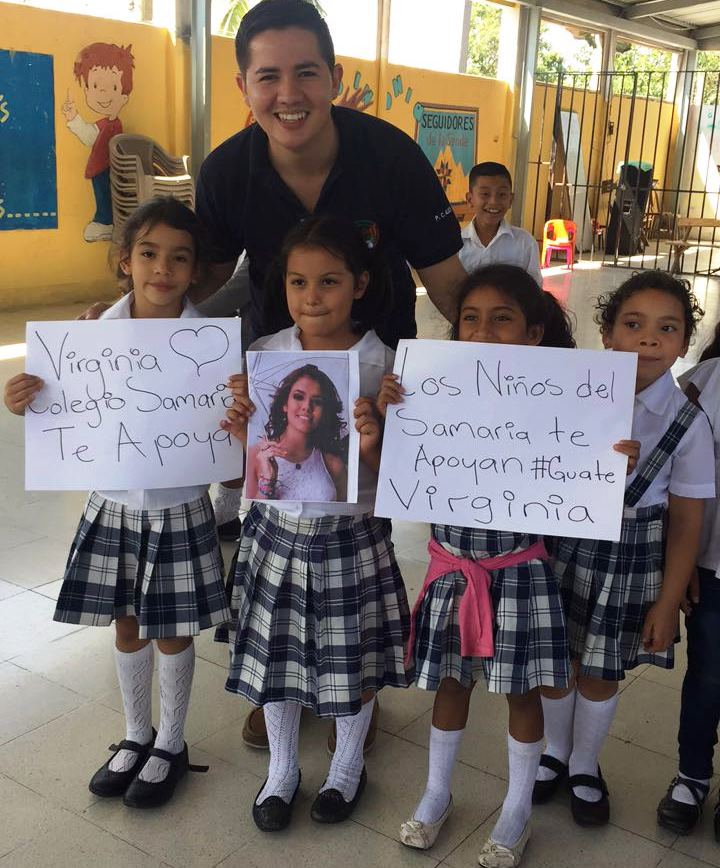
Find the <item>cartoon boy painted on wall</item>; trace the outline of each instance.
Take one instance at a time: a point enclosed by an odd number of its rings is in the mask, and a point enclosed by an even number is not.
[[[88,107],[103,117],[95,122],[88,122],[82,118],[69,94],[62,108],[68,127],[83,143],[91,148],[90,156],[85,171],[85,178],[91,180],[96,204],[95,214],[84,230],[84,239],[89,242],[108,240],[112,238],[113,224],[109,170],[109,142],[113,136],[122,132],[122,124],[118,116],[122,108],[127,102],[133,86],[133,64],[132,46],[122,47],[118,45],[98,42],[89,45],[81,50],[74,65],[74,76],[83,89]]]

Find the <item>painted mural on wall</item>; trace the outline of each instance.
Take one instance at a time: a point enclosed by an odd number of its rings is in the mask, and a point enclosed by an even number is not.
[[[57,187],[54,118],[54,81],[52,56],[34,53],[0,50],[0,230],[15,230],[56,229],[58,224],[57,211]]]
[[[478,110],[471,108],[416,103],[413,112],[416,124],[415,139],[435,169],[448,198],[453,205],[465,202],[468,185],[468,176],[474,163],[477,150],[477,130]]]
[[[83,236],[86,242],[107,241],[112,239],[113,221],[110,185],[109,154],[109,140],[123,130],[119,115],[132,93],[134,60],[130,45],[126,46],[97,42],[83,48],[76,59],[73,70],[74,77],[82,89],[87,107],[100,118],[89,121],[82,117],[68,91],[61,109],[69,130],[91,149],[84,177],[91,182],[95,201],[95,213],[84,229]]]

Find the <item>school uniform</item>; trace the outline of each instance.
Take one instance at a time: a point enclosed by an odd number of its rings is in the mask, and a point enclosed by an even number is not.
[[[502,220],[495,235],[486,247],[480,239],[472,219],[461,231],[463,246],[459,254],[460,261],[467,272],[471,273],[481,267],[493,264],[512,264],[525,269],[542,288],[543,282],[539,259],[538,244],[532,235],[520,227],[511,225],[506,220]]]
[[[199,631],[226,622],[230,616],[223,585],[223,564],[207,485],[147,490],[95,491],[90,493],[69,554],[54,619],[68,623],[106,626],[119,617],[134,615],[139,622],[139,638],[158,639],[197,635]],[[102,319],[130,319],[132,294],[127,294],[102,315]],[[180,318],[194,318],[202,316],[187,299]]]
[[[360,712],[362,691],[391,686],[406,687],[412,681],[404,666],[404,644],[409,632],[409,614],[406,593],[390,539],[390,522],[372,515],[377,477],[363,462],[359,464],[358,503],[255,502],[243,522],[242,533],[227,583],[233,619],[229,635],[231,658],[226,690],[240,694],[255,705],[292,700],[310,708],[320,717],[342,717]],[[370,330],[351,349],[359,353],[360,389],[364,397],[378,394],[383,375],[392,370],[394,354]],[[252,344],[252,350],[302,350],[297,327],[291,327]]]
[[[579,659],[581,674],[610,681],[623,680],[626,671],[644,663],[672,669],[674,656],[672,647],[662,653],[648,653],[642,650],[641,635],[647,612],[658,597],[662,586],[665,538],[665,517],[669,494],[696,499],[712,498],[715,493],[714,481],[707,472],[714,460],[713,440],[708,420],[698,407],[688,402],[668,372],[635,396],[632,437],[641,443],[638,467],[626,481],[625,502],[620,541],[560,539],[554,567],[562,584],[571,654]]]
[[[467,688],[482,675],[490,692],[523,694],[538,686],[566,687],[570,670],[564,616],[558,582],[548,562],[544,547],[538,537],[519,533],[433,524],[431,539],[452,556],[442,569],[447,571],[435,578],[430,575],[413,613],[416,639],[411,649],[416,671],[416,685],[422,689],[437,690],[443,678],[452,677]],[[478,649],[484,656],[463,654],[463,628],[460,608],[469,585],[470,561],[488,569],[486,578],[489,595],[479,605],[489,610],[492,643]],[[512,559],[518,562],[495,568],[493,562]]]
[[[686,619],[687,635],[687,670],[683,681],[678,739],[679,747],[679,771],[682,776],[700,780],[710,779],[713,774],[713,757],[720,717],[720,622],[720,514],[718,498],[706,501],[703,528],[698,556],[699,602],[693,605],[691,615]],[[679,382],[684,389],[693,384],[699,392],[698,402],[709,418],[715,439],[715,474],[716,486],[720,477],[720,359],[715,358],[703,362],[680,377]]]

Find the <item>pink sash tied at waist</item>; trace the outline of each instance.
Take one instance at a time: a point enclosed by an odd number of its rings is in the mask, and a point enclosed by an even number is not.
[[[416,617],[429,587],[436,579],[453,572],[461,572],[468,582],[459,607],[459,621],[462,657],[494,657],[493,626],[493,606],[490,594],[491,571],[514,566],[534,560],[548,560],[548,554],[542,539],[523,551],[476,560],[458,557],[450,553],[432,538],[427,546],[431,558],[423,586],[412,610],[410,632],[405,661],[407,667],[414,649]]]

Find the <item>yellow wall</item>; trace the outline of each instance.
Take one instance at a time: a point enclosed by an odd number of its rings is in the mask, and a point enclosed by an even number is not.
[[[188,141],[175,121],[174,102],[180,88],[174,72],[176,51],[167,32],[154,27],[53,12],[1,2],[0,49],[50,54],[54,57],[55,122],[58,210],[58,228],[51,230],[17,230],[0,232],[0,253],[2,264],[0,275],[0,307],[8,308],[44,301],[62,301],[83,298],[96,298],[113,290],[114,281],[108,266],[108,242],[87,243],[83,239],[83,229],[94,213],[94,199],[90,182],[83,177],[90,149],[67,129],[61,106],[69,92],[81,116],[92,122],[99,117],[88,109],[81,88],[73,78],[73,65],[80,49],[93,42],[99,41],[131,46],[135,58],[134,89],[120,115],[124,130],[150,136],[171,152]]]

